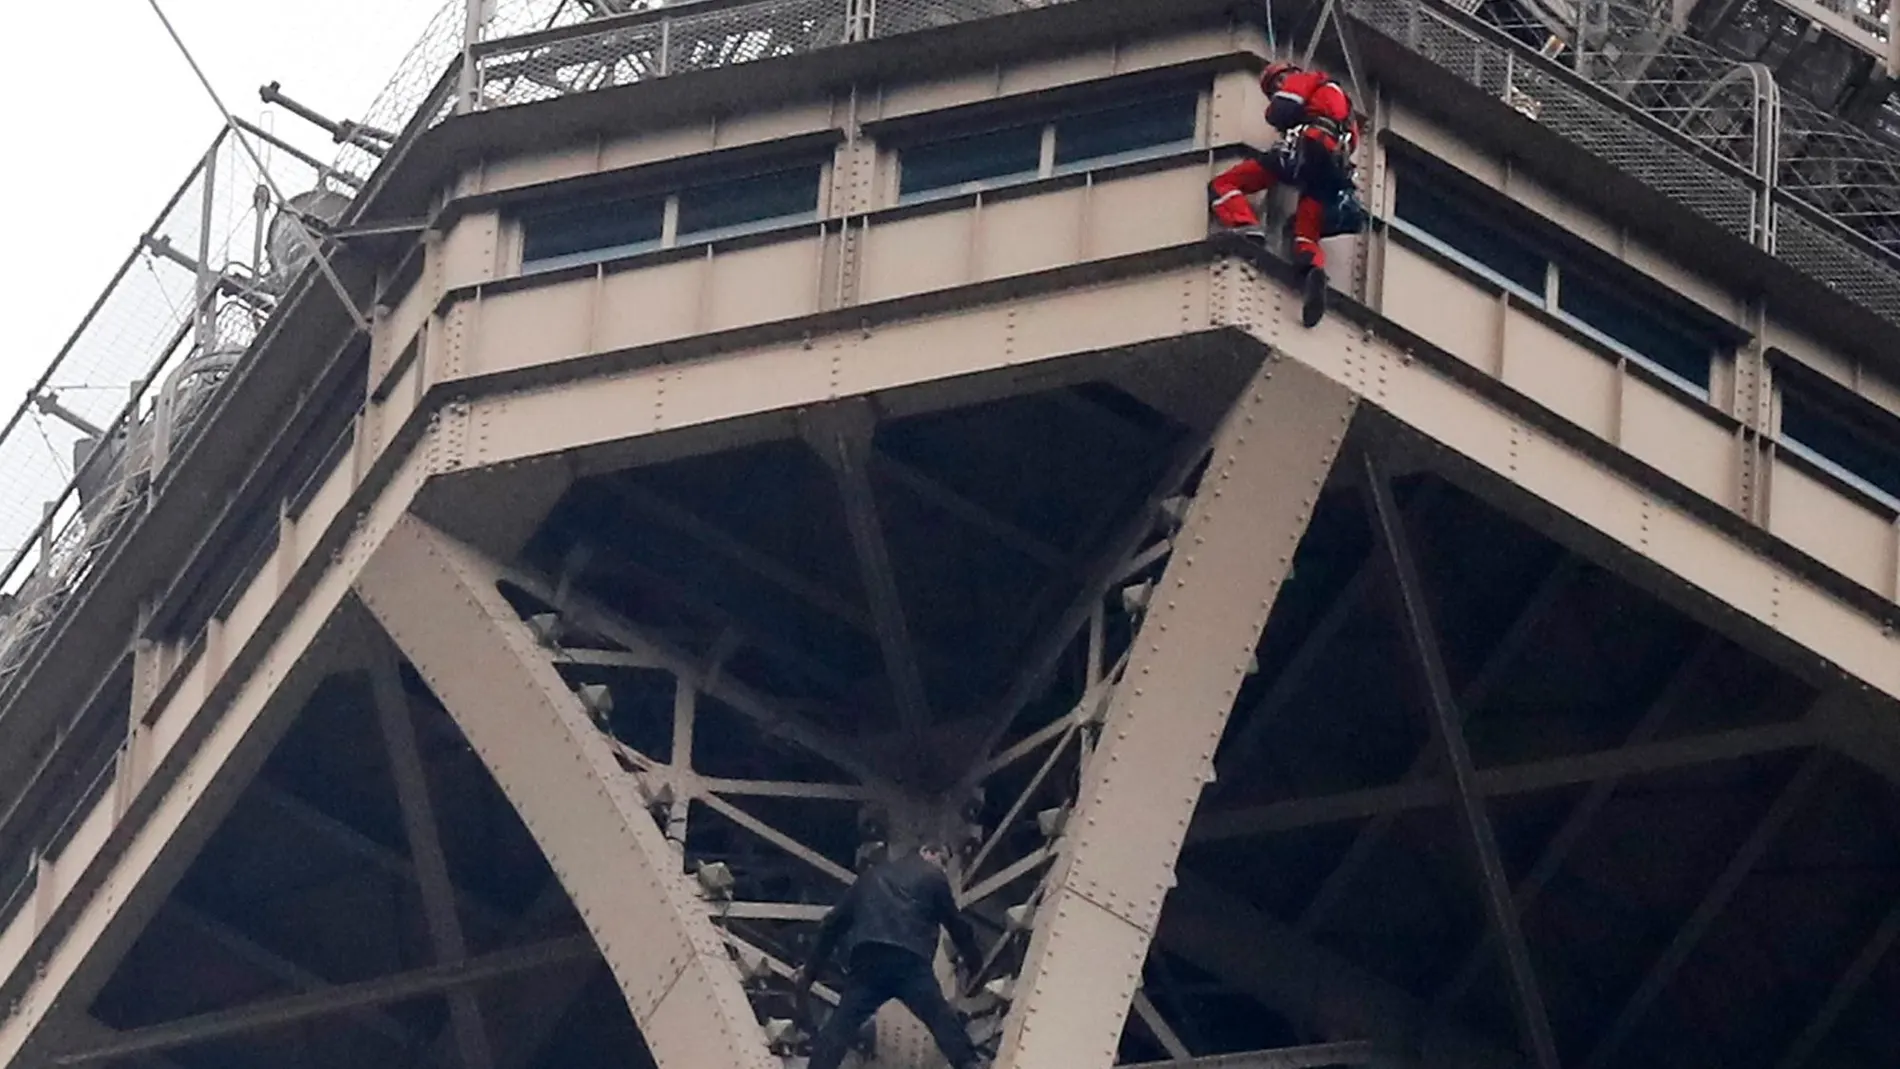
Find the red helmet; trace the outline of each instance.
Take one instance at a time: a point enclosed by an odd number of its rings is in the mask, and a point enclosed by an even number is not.
[[[1302,69],[1298,64],[1287,61],[1277,61],[1268,65],[1261,76],[1260,85],[1263,91],[1270,96],[1277,91],[1280,83],[1288,76],[1298,72]]]

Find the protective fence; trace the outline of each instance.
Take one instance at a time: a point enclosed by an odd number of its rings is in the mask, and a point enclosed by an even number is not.
[[[1848,124],[1727,50],[1670,27],[1668,9],[1630,0],[1539,0],[1339,0],[1361,25],[1400,43],[1624,171],[1697,215],[1762,248],[1897,325],[1900,320],[1900,138],[1879,115],[1867,128]],[[288,228],[236,134],[220,135],[0,435],[0,543],[12,556],[0,580],[0,693],[4,691],[116,531],[144,504],[148,477],[185,441],[274,308],[309,258],[294,226]],[[277,186],[319,216],[338,213],[381,165],[384,147],[435,125],[461,109],[501,108],[1081,0],[493,0],[471,38],[465,0],[447,0],[329,168],[253,140]],[[1818,5],[1885,41],[1885,6],[1822,0]],[[1725,33],[1775,9],[1767,0],[1742,0]],[[106,774],[85,762],[89,784]]]
[[[1749,241],[1899,326],[1900,313],[1900,147],[1779,88],[1765,67],[1737,62],[1688,34],[1661,28],[1645,7],[1601,4],[1581,35],[1541,8],[1491,5],[1468,15],[1431,0],[1346,0],[1349,10],[1363,25],[1417,52],[1704,218]]]
[[[185,443],[225,375],[249,346],[300,262],[295,240],[287,240],[262,183],[258,167],[231,134],[219,135],[0,434],[0,542],[9,556],[0,580],[0,687],[10,679],[125,516],[142,504],[142,487],[156,467]],[[322,185],[316,167],[263,145],[262,160],[281,188],[306,193]]]

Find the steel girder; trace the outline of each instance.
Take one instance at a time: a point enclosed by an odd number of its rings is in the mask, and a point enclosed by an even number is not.
[[[501,568],[412,516],[398,524],[362,572],[356,592],[445,706],[523,819],[578,908],[612,970],[649,1047],[661,1066],[776,1069],[721,936],[681,870],[681,864],[603,735],[497,587]]]
[[[1216,435],[1211,458],[1108,706],[1099,744],[1087,761],[1079,797],[1045,888],[996,1063],[1005,1069],[1062,1069],[1112,1065],[1186,832],[1256,645],[1356,409],[1354,393],[1299,364],[1273,359],[1263,366]]]

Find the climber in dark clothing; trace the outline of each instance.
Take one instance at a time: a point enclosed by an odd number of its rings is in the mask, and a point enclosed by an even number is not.
[[[838,905],[824,918],[812,956],[797,978],[801,1001],[819,969],[841,942],[848,973],[839,1004],[814,1039],[808,1069],[837,1069],[859,1030],[885,1002],[896,999],[904,1004],[930,1032],[953,1069],[975,1069],[978,1052],[938,983],[932,968],[941,929],[948,931],[958,956],[960,973],[971,974],[980,967],[982,956],[971,927],[961,916],[947,875],[948,849],[928,844],[914,854],[886,862],[861,875]]]

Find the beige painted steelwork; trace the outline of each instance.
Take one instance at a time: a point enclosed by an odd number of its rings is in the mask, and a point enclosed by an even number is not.
[[[1005,1027],[998,1063],[1016,1068],[1112,1065],[1187,829],[1260,635],[1358,404],[1354,394],[1300,365],[1275,359],[1264,365],[1214,439],[1210,464],[1155,588],[1120,681],[1107,701],[1101,741],[1086,760],[1083,783],[1058,856],[1036,902],[1033,935]]]
[[[412,517],[397,524],[356,581],[359,596],[456,719],[545,852],[611,966],[646,1041],[662,1064],[732,1066],[736,1069],[768,1069],[772,1064],[721,939],[678,866],[678,860],[579,700],[561,679],[526,624],[514,618],[497,585],[503,571],[483,557]]]
[[[1900,592],[1900,527],[1834,482],[1772,454],[1758,482],[1748,465],[1772,427],[1762,369],[1718,379],[1717,403],[1702,405],[1386,233],[1369,240],[1369,302],[1305,331],[1283,281],[1252,260],[1207,249],[1203,186],[1238,141],[1259,137],[1258,104],[1246,70],[1212,69],[1194,150],[923,207],[890,209],[867,173],[887,161],[833,99],[670,138],[609,139],[566,153],[482,162],[456,188],[470,203],[425,245],[419,278],[375,317],[361,417],[299,511],[283,515],[275,550],[206,629],[145,660],[150,711],[117,785],[40,871],[34,904],[0,931],[0,968],[25,994],[0,1031],[0,1064],[13,1064],[55,1014],[93,992],[335,655],[329,637],[357,589],[479,745],[583,908],[653,1046],[669,1069],[766,1063],[719,941],[663,872],[666,849],[565,690],[543,670],[491,588],[497,571],[416,516],[476,518],[455,537],[512,553],[572,478],[798,434],[801,407],[871,397],[887,418],[1095,378],[1133,377],[1160,362],[1214,352],[1264,358],[1313,401],[1249,449],[1316,444],[1357,406],[1431,446],[1422,460],[1529,515],[1556,536],[1750,639],[1778,639],[1788,656],[1835,670],[1888,699],[1900,699],[1900,646],[1884,619]],[[1072,921],[1041,924],[1005,1065],[1104,1064],[1124,1014],[1202,770],[1200,754],[1228,711],[1209,697],[1185,749],[1142,747],[1148,704],[1117,688],[1108,722],[1128,721],[1130,746],[1100,751],[1079,818],[1146,805],[1115,787],[1153,775],[1181,790],[1132,843],[1075,835],[1056,858],[1057,903],[1077,902]],[[778,232],[522,279],[512,222],[483,195],[703,152],[821,133],[832,139],[832,215]],[[1195,34],[880,93],[871,113],[888,120],[1181,62],[1231,59],[1238,35]],[[1774,347],[1895,408],[1895,391],[1868,362],[1821,348],[1765,311],[1755,315],[1528,187],[1499,182],[1657,279],[1757,334],[1755,360]],[[1283,561],[1266,554],[1229,603],[1200,607],[1232,650],[1250,647]],[[1865,737],[1886,737],[1891,709],[1872,702],[1814,726],[1821,739],[1865,761]],[[489,687],[509,686],[542,717],[533,752],[512,745]],[[1227,558],[1259,533],[1211,508],[1188,522]],[[1249,486],[1263,494],[1324,477],[1330,451]],[[475,641],[494,652],[492,680],[448,668]],[[1305,513],[1265,508],[1277,537],[1297,538]],[[1102,970],[1098,952],[1116,960],[1097,986],[1063,980],[1067,969]],[[1395,134],[1428,143],[1422,119],[1398,117]]]

